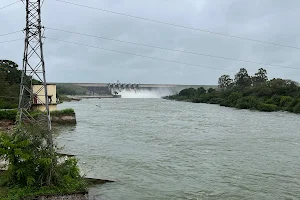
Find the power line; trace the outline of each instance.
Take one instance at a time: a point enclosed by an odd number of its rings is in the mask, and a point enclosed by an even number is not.
[[[185,65],[197,67],[213,69],[223,71],[235,72],[231,70],[229,70],[218,68],[206,66],[197,65],[183,62],[178,61],[170,60],[159,58],[153,57],[137,54],[126,52],[115,50],[111,49],[101,48],[97,46],[90,45],[79,43],[62,40],[54,38],[47,37],[47,39],[54,40],[66,43],[72,44],[89,47],[106,51],[109,51],[124,54],[131,55],[139,57],[148,58],[146,59],[158,60],[173,63]]]
[[[19,0],[15,2],[2,7],[0,7],[0,11],[1,10],[5,8],[9,7],[15,4],[21,2]]]
[[[56,29],[57,28],[44,27],[50,30],[58,31],[68,33],[80,35],[90,37],[101,39],[108,40],[116,42],[120,42],[129,44],[153,48],[160,49],[164,50],[177,52],[190,54],[203,56],[221,59],[223,59],[235,61],[244,62],[248,63],[259,64],[268,66],[272,66],[282,68],[287,68],[300,70],[299,68],[289,67],[285,66],[268,64],[255,61],[244,60],[226,57],[219,56],[207,54],[200,53],[188,51],[179,50],[162,47],[155,46],[151,45],[144,44],[132,42],[121,40],[114,39],[105,37],[92,35],[88,34],[75,32],[66,30]]]
[[[24,38],[20,39],[17,39],[5,41],[0,41],[0,43],[7,43],[17,41],[24,40]]]
[[[104,9],[100,8],[93,7],[75,3],[70,2],[62,0],[57,0],[55,1],[59,2],[72,5],[86,8],[100,11],[128,17],[133,18],[139,19],[141,20],[153,22],[166,25],[182,28],[200,32],[203,32],[211,34],[229,37],[238,39],[251,41],[253,42],[262,43],[270,45],[280,46],[283,47],[296,49],[300,50],[300,48],[298,47],[287,45],[275,43],[259,40],[249,38],[222,33],[212,31],[208,30],[200,29],[171,23],[142,17],[132,15]]]
[[[17,31],[11,32],[3,34],[0,35],[0,36],[4,36],[13,34],[21,32],[23,30],[19,30]]]

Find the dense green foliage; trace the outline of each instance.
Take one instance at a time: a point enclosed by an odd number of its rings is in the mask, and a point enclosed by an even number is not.
[[[0,109],[13,109],[18,107],[18,102],[20,86],[22,71],[18,69],[18,65],[12,61],[6,60],[0,60]],[[39,84],[40,82],[34,79],[32,81],[33,84]],[[27,77],[26,75],[26,79],[29,79],[28,75]]]
[[[12,61],[6,60],[0,60],[0,109],[13,109],[18,107],[18,102],[20,86],[22,71],[18,69],[18,65]],[[64,95],[85,95],[87,91],[85,88],[71,84],[58,84],[57,87],[57,97],[62,101],[67,101],[71,100],[69,99]],[[39,84],[38,80],[33,80],[33,84]]]
[[[59,103],[67,102],[71,102],[73,100],[70,98],[66,95],[59,95]]]
[[[246,69],[243,68],[236,74],[234,79],[231,79],[229,75],[224,75],[219,78],[218,83],[218,91],[211,88],[206,91],[204,88],[198,88],[197,90],[193,88],[188,88],[181,91],[178,94],[166,97],[164,98],[169,99],[194,102],[195,103],[201,103],[218,104],[222,106],[239,108],[240,109],[249,109],[269,112],[281,110],[296,113],[300,113],[300,86],[294,81],[277,78],[276,79],[268,80],[266,70],[261,68],[253,76],[249,76]]]
[[[0,109],[8,109],[17,108],[18,104],[19,84],[20,84],[21,72],[22,71],[18,70],[18,65],[15,63],[11,61],[5,60],[0,60]]]
[[[5,134],[0,134],[0,159],[8,161],[8,169],[0,178],[0,183],[2,188],[9,188],[2,195],[1,199],[18,199],[21,197],[35,194],[73,192],[85,190],[86,185],[83,179],[80,175],[76,159],[67,159],[60,162],[57,161],[58,155],[55,148],[51,149],[44,141],[47,140],[47,133],[38,127],[26,126],[13,132],[11,135]]]
[[[57,84],[57,92],[59,96],[60,99],[61,97],[61,95],[86,95],[87,90],[85,88],[72,84]]]
[[[15,121],[16,119],[16,118],[18,111],[16,110],[0,110],[0,120],[6,120],[4,119],[9,120]]]

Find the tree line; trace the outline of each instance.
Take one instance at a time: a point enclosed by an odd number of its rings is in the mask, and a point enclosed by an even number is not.
[[[222,106],[239,108],[240,109],[248,109],[264,111],[287,111],[295,113],[300,113],[300,88],[298,83],[291,80],[276,78],[269,80],[265,69],[261,68],[252,76],[250,76],[245,68],[241,68],[235,75],[233,79],[228,75],[222,75],[218,80],[218,88],[216,89],[211,88],[206,90],[202,87],[196,89],[192,88],[183,89],[178,94],[166,97],[166,99],[171,99],[175,100],[188,101],[196,103],[201,103],[218,104]]]
[[[18,69],[18,65],[14,62],[9,60],[0,60],[0,109],[13,109],[18,107],[18,102],[20,89],[20,85],[22,73],[22,71]],[[66,95],[82,95],[86,94],[86,89],[82,87],[69,84],[58,84],[57,87],[57,97],[62,98]],[[33,84],[40,84],[40,82],[34,79],[33,80]]]
[[[22,72],[18,69],[18,65],[15,63],[11,61],[7,60],[0,60],[0,109],[8,109],[17,108],[18,106],[18,98],[20,87],[21,78]]]

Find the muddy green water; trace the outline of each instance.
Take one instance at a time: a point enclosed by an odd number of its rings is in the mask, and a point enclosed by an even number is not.
[[[93,99],[61,104],[58,108],[75,108],[78,123],[76,127],[67,127],[61,128],[56,140],[60,146],[65,145],[64,152],[78,155],[80,167],[90,177],[116,180],[116,182],[90,188],[90,199],[115,200],[156,199],[229,199],[233,200],[248,199],[300,199],[300,115],[291,114],[282,112],[274,113],[266,113],[221,107],[216,105],[196,104],[155,99]]]

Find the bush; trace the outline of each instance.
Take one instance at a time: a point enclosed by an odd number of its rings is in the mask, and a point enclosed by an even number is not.
[[[216,91],[216,89],[210,88],[206,91],[209,93],[212,93]]]
[[[212,97],[211,95],[201,95],[201,96],[193,98],[192,101],[194,103],[205,103],[209,102]]]
[[[278,107],[280,105],[281,97],[280,96],[275,94],[276,95],[273,95],[271,99],[272,99],[273,104],[277,105]]]
[[[207,102],[210,104],[221,104],[223,101],[223,99],[221,98],[212,98]]]
[[[273,91],[269,88],[264,86],[263,87],[259,87],[256,92],[256,96],[261,97],[271,97],[273,95]]]
[[[238,99],[242,98],[242,94],[238,92],[232,92],[228,97],[225,102],[226,102],[225,105],[231,107],[235,107],[237,103]]]
[[[186,88],[188,89],[184,89],[179,92],[178,96],[191,97],[195,95],[196,89],[192,88]]]
[[[59,103],[68,102],[72,101],[72,99],[65,95],[60,95],[59,99]]]
[[[18,108],[18,104],[17,103],[11,102],[8,100],[4,100],[0,99],[0,109],[14,109]]]
[[[261,103],[260,105],[259,103],[258,110],[262,111],[269,112],[277,111],[278,110],[276,105],[272,104]]]
[[[238,100],[236,106],[237,108],[242,109],[257,109],[258,104],[258,100],[253,96],[246,96],[248,97],[244,97]]]
[[[300,111],[300,102],[298,103],[297,103],[293,109],[293,111],[294,113],[298,113],[299,115]]]
[[[233,107],[230,105],[230,101],[228,99],[224,99],[220,102],[220,106],[231,107]]]
[[[199,97],[197,98],[192,99],[192,102],[195,103],[207,103],[203,100],[205,99],[203,99]]]
[[[281,96],[280,102],[279,106],[285,108],[289,107],[289,105],[293,102],[293,98],[289,96]]]
[[[297,104],[300,103],[300,98],[297,98],[293,99],[293,100],[289,105],[286,110],[290,112],[295,112],[294,109]]]
[[[16,118],[18,111],[16,110],[0,110],[0,120],[10,120],[15,121],[16,119]]]
[[[57,161],[58,155],[55,148],[49,148],[49,138],[46,130],[44,130],[36,126],[31,125],[21,127],[10,135],[6,134],[0,134],[0,159],[8,161],[8,170],[4,172],[4,176],[0,177],[2,186],[10,187],[10,192],[6,195],[7,199],[20,199],[20,198],[31,194],[44,193],[56,193],[80,191],[85,190],[86,186],[83,178],[80,177],[76,159],[68,159],[59,164]]]
[[[270,99],[266,99],[264,102],[267,104],[274,104],[274,102],[272,98],[268,98]]]

